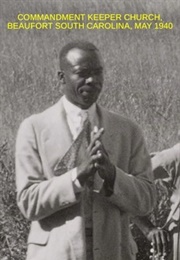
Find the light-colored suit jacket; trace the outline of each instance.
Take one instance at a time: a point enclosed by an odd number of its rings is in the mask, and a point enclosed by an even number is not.
[[[73,187],[71,175],[71,170],[65,173],[61,171],[60,163],[64,155],[68,150],[72,142],[72,138],[66,120],[61,98],[58,103],[40,114],[34,115],[24,120],[18,132],[16,147],[16,167],[17,201],[19,207],[24,216],[32,221],[31,229],[28,240],[28,245],[27,260],[86,260],[85,249],[84,218],[81,200],[81,193],[75,193]],[[102,140],[112,162],[116,167],[116,176],[112,196],[106,197],[103,192],[93,192],[93,246],[94,260],[128,260],[135,259],[135,251],[133,250],[132,239],[129,227],[129,215],[146,215],[152,210],[155,200],[155,190],[152,177],[150,158],[147,152],[142,134],[138,127],[130,121],[114,113],[109,112],[97,105],[97,122],[99,127],[104,127],[105,131]],[[94,185],[100,187],[101,178],[97,179]]]
[[[168,229],[172,235],[173,241],[173,249],[167,259],[174,260],[180,260],[180,143],[177,144],[170,148],[156,153],[156,154],[152,159],[152,164],[154,172],[155,178],[158,179],[159,175],[165,175],[163,179],[156,180],[164,185],[162,187],[166,187],[167,191],[170,195],[171,209],[165,224],[164,223],[164,228]]]
[[[177,222],[179,222],[180,220],[180,143],[177,143],[177,144],[170,148],[156,153],[155,155],[152,159],[152,166],[154,171],[155,179],[156,179],[160,178],[158,173],[163,174],[164,172],[164,178],[158,181],[160,181],[164,183],[166,185],[171,197],[170,196],[171,206],[171,210],[165,225],[171,230],[175,226],[177,226]]]

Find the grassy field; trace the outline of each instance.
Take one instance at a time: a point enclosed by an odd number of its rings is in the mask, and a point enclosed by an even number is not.
[[[130,1],[120,0],[116,1],[108,0],[94,0],[88,1],[82,0],[76,1],[38,0],[1,0],[0,7],[0,115],[0,171],[1,190],[2,198],[0,205],[0,238],[1,246],[0,259],[24,259],[26,230],[28,226],[19,213],[15,205],[14,168],[14,147],[17,130],[21,121],[32,113],[36,113],[56,102],[61,95],[61,88],[57,79],[58,63],[58,52],[66,42],[76,39],[88,39],[97,45],[101,51],[105,61],[105,77],[104,90],[99,101],[103,105],[112,110],[127,116],[134,120],[142,127],[147,143],[150,152],[162,149],[170,146],[177,142],[177,130],[180,125],[179,115],[180,111],[180,93],[179,89],[180,75],[179,71],[180,63],[180,50],[179,46],[180,38],[180,21],[179,14],[180,2],[176,0],[153,0],[149,1],[141,0]],[[7,21],[15,21],[18,13],[152,13],[160,13],[164,21],[172,21],[175,27],[171,30],[61,30],[30,30],[6,30]]]

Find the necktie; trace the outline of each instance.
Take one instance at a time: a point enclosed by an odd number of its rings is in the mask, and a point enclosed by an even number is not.
[[[90,135],[91,127],[89,119],[89,116],[87,111],[83,111],[82,109],[81,114],[81,119],[82,117],[81,122],[81,126],[84,130],[85,134],[84,135],[85,140],[86,138],[87,146],[88,146],[90,142]]]
[[[86,259],[88,260],[92,260],[93,258],[93,231],[92,226],[93,228],[92,217],[92,212],[93,192],[93,186],[94,176],[90,176],[87,180],[84,186],[84,190],[82,198],[82,202],[84,214],[85,228],[86,248]],[[85,118],[86,118],[84,122],[84,137],[82,147],[82,152],[86,150],[83,149],[87,149],[87,148],[90,142],[90,137],[91,127],[88,115],[86,115]]]
[[[56,167],[56,169],[60,169],[60,174],[62,174],[72,169],[77,166],[80,162],[83,154],[88,146],[90,138],[90,123],[87,117],[84,121],[85,122],[81,122],[83,126],[80,127],[82,128],[81,130],[77,137],[72,144],[59,163]],[[58,171],[57,174],[55,175],[58,175]]]
[[[89,118],[88,113],[87,111],[83,111],[82,114],[83,130],[83,139],[79,150],[78,157],[78,158],[80,161],[77,160],[78,164],[81,160],[82,163],[84,153],[85,151],[88,147],[90,143],[91,128],[91,124]],[[91,178],[90,176],[86,182],[86,187],[87,185],[89,189],[92,189],[94,177],[92,175]]]

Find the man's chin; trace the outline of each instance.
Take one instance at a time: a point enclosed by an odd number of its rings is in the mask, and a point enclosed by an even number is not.
[[[97,102],[95,101],[97,100],[90,100],[85,98],[77,105],[82,109],[87,109],[93,105],[93,103]]]
[[[97,98],[93,96],[94,97],[90,96],[87,96],[85,97],[86,96],[82,97],[82,106],[86,108],[85,109],[89,108],[91,105],[97,101]]]
[[[94,102],[92,103],[87,103],[79,105],[80,108],[84,110],[89,109],[92,105]]]

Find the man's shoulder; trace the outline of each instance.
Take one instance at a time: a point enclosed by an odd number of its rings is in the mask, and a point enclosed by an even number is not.
[[[135,122],[131,119],[130,118],[113,111],[109,110],[108,109],[101,106],[99,106],[99,108],[102,114],[106,117],[108,121],[112,123],[112,126],[121,126],[121,130],[123,128],[126,132],[127,130],[128,129],[134,131],[140,131],[141,133],[141,130],[137,123]]]
[[[173,147],[172,147],[168,149],[166,149],[160,152],[163,156],[164,154],[164,157],[168,157],[172,160],[180,160],[179,157],[180,159],[180,143],[175,144]]]
[[[152,163],[154,168],[161,167],[159,166],[165,167],[170,165],[174,162],[179,162],[180,164],[180,143],[177,143],[172,147],[161,151],[156,153],[154,157],[152,159]]]
[[[180,142],[176,144],[173,146],[173,148],[176,153],[180,154]]]
[[[62,101],[58,101],[58,102],[49,107],[43,111],[38,113],[33,114],[26,118],[22,121],[21,125],[29,125],[42,126],[43,128],[43,125],[48,124],[54,120],[54,121],[58,119],[56,119],[59,111],[60,114],[60,102]]]

